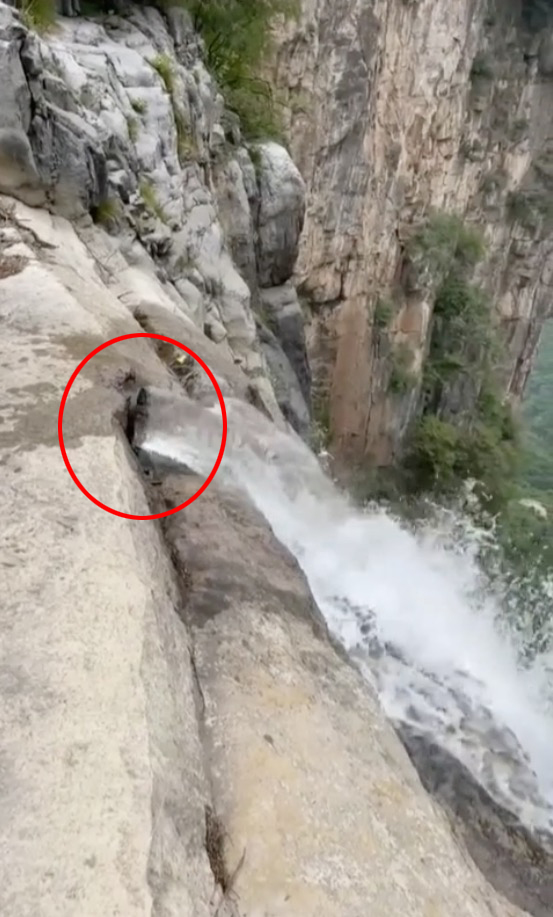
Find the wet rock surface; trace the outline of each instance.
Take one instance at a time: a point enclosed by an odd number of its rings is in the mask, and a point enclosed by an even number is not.
[[[553,911],[553,834],[542,831],[530,832],[512,812],[498,803],[462,764],[429,736],[417,732],[416,727],[398,724],[398,733],[420,775],[424,787],[440,804],[449,815],[456,834],[463,841],[478,867],[495,888],[513,903],[535,917],[548,917]],[[502,737],[501,745],[505,746],[508,737]]]
[[[379,639],[374,615],[360,607],[355,608],[344,603],[344,612],[358,620],[362,637],[352,654],[385,693],[390,671],[403,670],[403,692],[398,687],[387,697],[391,707],[396,707],[395,728],[421,778],[422,784],[448,815],[456,835],[464,844],[478,867],[495,888],[513,903],[535,917],[548,917],[553,911],[553,812],[544,797],[528,757],[513,732],[498,722],[489,709],[475,705],[469,676],[461,671],[441,680],[426,671],[415,672],[408,654],[389,642]],[[458,752],[472,754],[473,771],[462,763]],[[396,703],[404,710],[400,715]]]
[[[186,577],[182,616],[191,633],[202,709],[205,749],[211,773],[215,807],[226,827],[228,870],[239,868],[233,888],[243,914],[329,915],[374,915],[443,913],[456,906],[463,913],[515,914],[509,904],[477,889],[480,878],[468,858],[453,849],[443,818],[425,796],[416,778],[406,768],[407,758],[355,667],[336,650],[297,563],[277,541],[264,520],[240,492],[213,485],[202,500],[164,521],[163,531],[177,569]],[[166,475],[156,490],[157,506],[178,505],[197,489],[201,479],[172,473]],[[459,879],[464,887],[456,904]]]

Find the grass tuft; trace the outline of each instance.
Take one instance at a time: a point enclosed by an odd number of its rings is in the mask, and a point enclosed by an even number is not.
[[[107,225],[118,221],[122,212],[121,203],[117,197],[107,197],[99,203],[96,207],[92,209],[92,216],[95,223],[102,225]]]
[[[44,33],[48,31],[55,25],[57,17],[57,12],[55,0],[23,0],[21,7],[22,20],[27,27],[40,33]]]
[[[159,54],[149,62],[153,68],[158,74],[162,80],[168,93],[172,95],[174,91],[174,75],[173,62],[170,56],[166,53]]]
[[[159,202],[153,185],[144,179],[139,186],[139,193],[146,208],[150,213],[151,215],[155,216],[162,222],[167,223],[167,217],[163,208]]]

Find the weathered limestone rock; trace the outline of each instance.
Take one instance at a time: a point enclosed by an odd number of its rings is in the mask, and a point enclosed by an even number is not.
[[[279,287],[273,287],[260,290],[260,319],[258,333],[260,344],[267,363],[277,399],[282,412],[299,434],[305,439],[309,437],[311,426],[311,373],[307,356],[304,327],[305,322],[295,289],[291,283],[288,282]]]
[[[258,238],[257,242],[259,279],[262,286],[277,286],[288,280],[293,272],[297,254],[298,241],[303,224],[305,189],[303,179],[286,150],[276,143],[259,144],[258,153],[260,158],[259,177],[260,200],[257,221]]]
[[[6,917],[39,914],[49,917],[108,914],[209,917],[213,878],[205,848],[204,808],[209,796],[197,726],[189,637],[176,612],[180,600],[166,552],[154,523],[129,521],[101,511],[79,492],[63,466],[57,439],[57,416],[62,392],[78,361],[96,345],[115,334],[140,330],[128,311],[100,281],[94,263],[67,223],[17,206],[16,217],[3,216],[1,225],[0,284],[2,411],[0,501],[1,505],[0,650],[0,911]],[[64,417],[65,442],[72,466],[93,495],[121,512],[150,513],[139,477],[114,418],[124,399],[117,385],[131,368],[151,383],[169,385],[168,374],[144,339],[99,356],[75,384]]]
[[[258,331],[258,337],[268,368],[273,387],[281,412],[303,439],[307,439],[310,432],[310,414],[307,404],[300,387],[297,376],[287,356],[277,338],[267,326],[259,322]]]
[[[252,292],[256,291],[258,281],[255,246],[254,214],[252,213],[258,192],[253,174],[254,185],[248,191],[244,171],[249,167],[253,172],[253,165],[244,150],[240,159],[234,159],[216,171],[217,191],[220,218],[233,260]]]
[[[490,882],[513,902],[536,917],[549,917],[553,907],[553,852],[550,835],[537,831],[533,836],[514,814],[504,809],[476,782],[468,770],[457,760],[429,738],[408,727],[402,726],[400,734],[412,760],[422,776],[424,786],[440,803],[450,817],[456,836],[462,838],[475,862]],[[527,788],[521,789],[526,799]]]
[[[242,497],[215,486],[186,512],[160,525],[106,514],[80,494],[62,464],[56,439],[60,395],[77,362],[107,337],[149,330],[184,342],[207,361],[227,395],[245,399],[285,429],[281,411],[306,432],[309,379],[299,304],[290,283],[303,216],[304,183],[286,151],[274,143],[261,146],[257,174],[245,149],[229,149],[221,123],[222,99],[202,66],[187,16],[145,8],[124,19],[63,21],[47,40],[29,33],[13,10],[0,2],[0,67],[6,92],[0,119],[0,188],[78,219],[78,233],[65,219],[0,198],[0,376],[3,381],[0,499],[3,577],[0,581],[0,816],[0,911],[8,917],[104,917],[111,913],[165,917],[230,917],[234,891],[240,912],[252,917],[447,915],[514,917],[521,914],[491,889],[453,838],[446,819],[428,797],[366,684],[331,641],[299,567]],[[203,375],[175,358],[177,349],[137,338],[104,352],[82,371],[63,415],[65,443],[78,476],[94,496],[122,512],[141,514],[189,496],[199,483],[191,474],[175,476],[171,464],[150,467],[161,480],[143,479],[124,435],[127,393],[143,386],[161,393],[169,408],[186,390],[193,423],[214,422],[214,393]],[[358,117],[346,98],[365,92],[375,18],[363,12],[362,52],[349,43],[348,72],[337,95],[343,115]],[[346,168],[337,178],[354,227],[356,186]],[[251,299],[275,330],[259,348]],[[221,820],[225,849],[214,857],[209,811]],[[349,145],[347,133],[328,140],[357,157],[364,137]],[[422,323],[402,321],[402,333],[421,333]],[[63,13],[78,14],[78,2],[63,0]],[[261,351],[278,377],[273,390]],[[329,37],[337,23],[323,18],[320,24]],[[115,235],[92,226],[88,212]],[[230,894],[217,899],[217,882]],[[364,162],[353,171],[364,181]]]
[[[38,206],[46,204],[46,195],[41,183],[27,135],[20,129],[8,128],[0,128],[0,192],[13,194],[30,205]]]
[[[488,255],[479,278],[496,303],[505,354],[502,382],[510,398],[516,401],[524,389],[544,318],[550,311],[551,220],[547,214],[528,221],[513,219],[513,200],[533,194],[543,208],[551,193],[545,177],[544,159],[550,158],[553,88],[549,74],[550,27],[530,22],[520,13],[531,9],[543,20],[544,5],[464,0],[374,0],[303,0],[301,20],[282,33],[274,72],[280,90],[288,96],[290,148],[307,185],[307,210],[296,274],[304,298],[311,306],[310,353],[316,390],[327,399],[336,449],[386,465],[400,454],[404,433],[418,407],[418,399],[389,392],[390,348],[403,343],[410,349],[418,379],[424,371],[431,327],[429,305],[425,297],[401,288],[406,242],[431,209],[456,213],[485,231]],[[385,329],[374,318],[378,299],[393,303],[394,311]]]
[[[0,42],[0,75],[5,94],[5,99],[2,112],[2,123],[4,128],[19,129],[26,133],[30,126],[30,106],[31,98],[22,63],[20,59],[20,52],[25,36],[25,31],[17,21],[8,7],[4,5],[0,8],[0,30],[2,36]]]

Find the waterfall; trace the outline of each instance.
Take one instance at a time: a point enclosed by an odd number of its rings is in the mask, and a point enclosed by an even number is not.
[[[531,829],[553,831],[553,714],[549,705],[549,660],[542,655],[526,666],[521,665],[518,632],[498,625],[502,612],[492,591],[486,590],[477,560],[477,536],[456,539],[454,527],[422,525],[414,532],[380,509],[361,509],[353,505],[324,473],[317,459],[296,435],[283,433],[250,406],[228,398],[228,443],[218,479],[244,490],[270,524],[276,536],[296,556],[330,628],[356,660],[368,681],[375,687],[388,717],[395,723],[414,727],[459,759],[498,802],[518,816]],[[182,405],[153,403],[143,445],[146,450],[178,461],[207,475],[220,445],[221,421],[218,406],[199,413],[197,407],[183,401]]]

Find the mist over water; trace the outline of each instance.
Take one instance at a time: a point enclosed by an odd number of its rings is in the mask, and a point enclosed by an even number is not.
[[[553,661],[543,654],[526,666],[521,665],[521,635],[509,625],[498,598],[488,586],[477,561],[480,534],[446,512],[412,531],[378,507],[362,510],[353,506],[323,472],[317,459],[297,437],[279,431],[257,411],[243,403],[228,399],[228,444],[219,475],[246,491],[279,538],[296,556],[332,631],[355,657],[365,676],[376,688],[388,717],[430,736],[460,760],[496,800],[517,814],[528,827],[553,830]],[[211,469],[220,444],[221,420],[218,406],[205,413],[201,422],[184,406],[151,413],[144,449],[175,459],[206,475]]]

